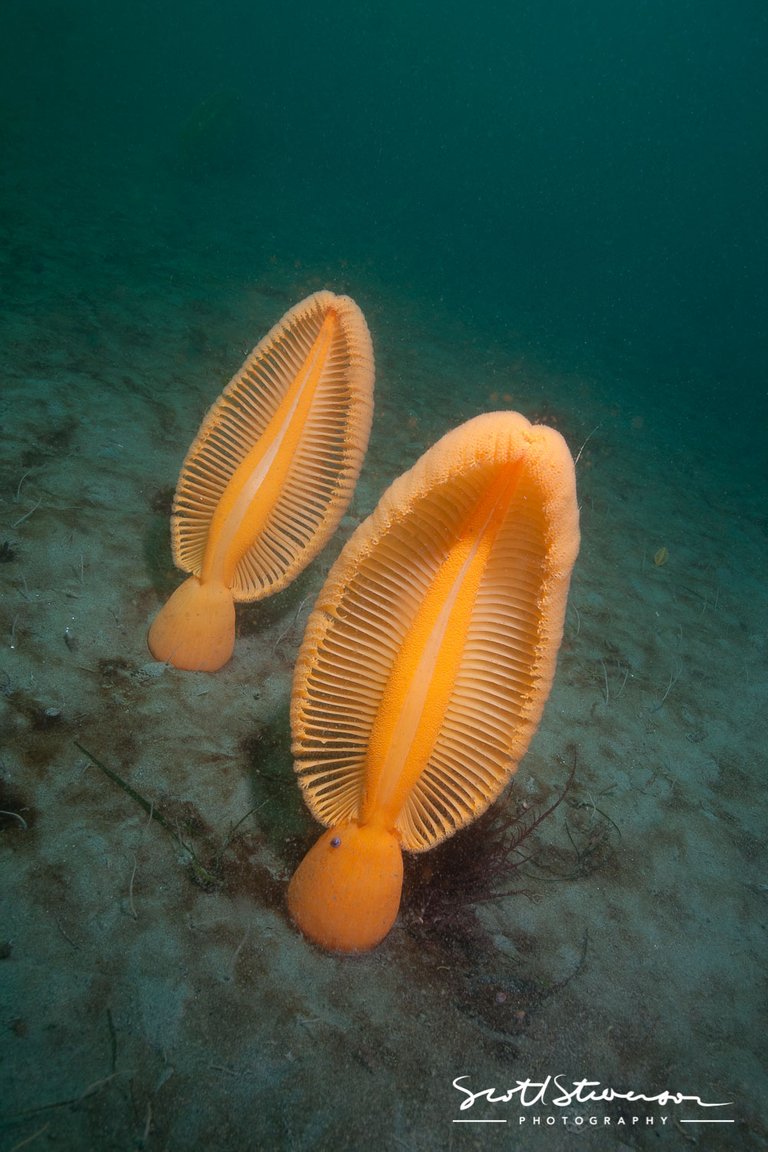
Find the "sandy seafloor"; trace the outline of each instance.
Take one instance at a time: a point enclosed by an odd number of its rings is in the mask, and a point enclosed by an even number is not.
[[[383,279],[361,259],[301,260],[302,234],[278,234],[258,212],[228,223],[212,197],[210,212],[154,199],[150,191],[121,188],[108,212],[99,182],[34,188],[5,174],[2,252],[0,503],[0,638],[2,915],[0,921],[0,1146],[4,1149],[352,1149],[765,1148],[768,1144],[765,1013],[766,511],[755,462],[670,389],[646,392],[642,348],[609,369],[586,360],[565,370],[511,323],[502,335],[472,327],[450,302]],[[535,741],[503,803],[506,813],[535,813],[561,791],[575,757],[575,780],[559,808],[521,845],[528,862],[487,865],[485,883],[461,886],[462,860],[482,859],[495,825],[488,820],[408,873],[402,917],[381,947],[360,959],[321,954],[302,939],[285,916],[285,883],[316,832],[292,777],[287,717],[291,669],[309,606],[342,542],[391,481],[445,430],[481,411],[508,406],[558,426],[576,454],[583,534],[554,691]],[[186,674],[153,662],[144,642],[149,621],[180,577],[170,562],[168,509],[179,466],[202,415],[252,346],[293,303],[321,286],[352,293],[367,314],[378,361],[373,439],[354,501],[338,536],[293,587],[269,602],[241,608],[234,660],[218,675]],[[455,1076],[477,1089],[554,1075],[652,1095],[666,1089],[732,1105],[716,1113],[734,1124],[683,1124],[704,1114],[693,1105],[609,1103],[521,1107],[518,1101],[460,1112]],[[134,789],[134,797],[101,770],[77,743]],[[458,1118],[505,1119],[507,1124],[454,1124]]]

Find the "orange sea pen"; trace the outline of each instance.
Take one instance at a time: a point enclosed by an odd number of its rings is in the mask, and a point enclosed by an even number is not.
[[[362,313],[352,299],[322,290],[293,307],[254,349],[207,414],[183,464],[174,500],[172,519],[172,546],[175,565],[192,574],[174,593],[151,625],[147,642],[154,657],[182,669],[214,671],[227,662],[234,648],[235,601],[254,601],[283,589],[315,556],[330,538],[350,501],[367,446],[372,418],[374,363],[369,333]]]
[[[327,830],[302,861],[289,886],[288,909],[302,932],[326,949],[354,952],[373,948],[389,931],[398,913],[403,875],[401,848],[416,852],[427,850],[479,816],[503,789],[530,744],[552,684],[579,535],[573,459],[560,433],[508,411],[479,416],[446,435],[387,490],[374,513],[357,529],[330,572],[308,623],[294,678],[291,715],[296,770],[306,803]]]

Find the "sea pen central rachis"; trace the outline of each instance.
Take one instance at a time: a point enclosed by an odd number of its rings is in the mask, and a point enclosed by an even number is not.
[[[256,347],[206,416],[184,462],[175,495],[172,519],[173,556],[178,567],[192,574],[174,593],[152,624],[147,641],[154,656],[184,670],[217,670],[230,658],[234,645],[235,601],[253,601],[281,590],[303,570],[330,538],[349,504],[367,447],[372,417],[374,364],[370,337],[363,315],[352,299],[322,290],[293,307]]]
[[[527,749],[551,689],[562,632],[571,572],[580,545],[573,459],[560,433],[507,411],[479,416],[446,435],[386,491],[374,513],[357,529],[330,572],[307,626],[294,677],[291,718],[296,772],[309,808],[328,830],[307,854],[288,887],[289,910],[303,933],[325,948],[353,952],[372,948],[388,933],[398,913],[402,883],[402,850],[425,851],[480,815],[504,788]]]

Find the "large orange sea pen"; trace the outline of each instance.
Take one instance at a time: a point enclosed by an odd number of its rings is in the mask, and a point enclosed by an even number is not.
[[[349,952],[368,950],[384,937],[396,919],[402,890],[402,850],[425,851],[476,818],[500,794],[529,746],[552,685],[579,534],[573,459],[561,434],[512,412],[480,415],[446,435],[386,491],[374,513],[357,529],[331,570],[308,623],[295,672],[291,713],[296,771],[307,805],[327,830],[298,867],[288,890],[289,911],[302,932],[324,948]]]

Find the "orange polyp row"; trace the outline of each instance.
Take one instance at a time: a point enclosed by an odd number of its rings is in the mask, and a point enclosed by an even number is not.
[[[508,783],[535,732],[552,685],[579,534],[573,459],[561,435],[548,427],[533,425],[517,413],[501,412],[477,417],[445,436],[387,490],[373,514],[357,529],[331,570],[307,626],[294,677],[291,712],[295,768],[307,804],[317,819],[329,829],[298,869],[289,887],[289,909],[300,930],[322,947],[341,951],[363,951],[378,944],[396,918],[402,880],[400,850],[425,851],[479,816]]]

